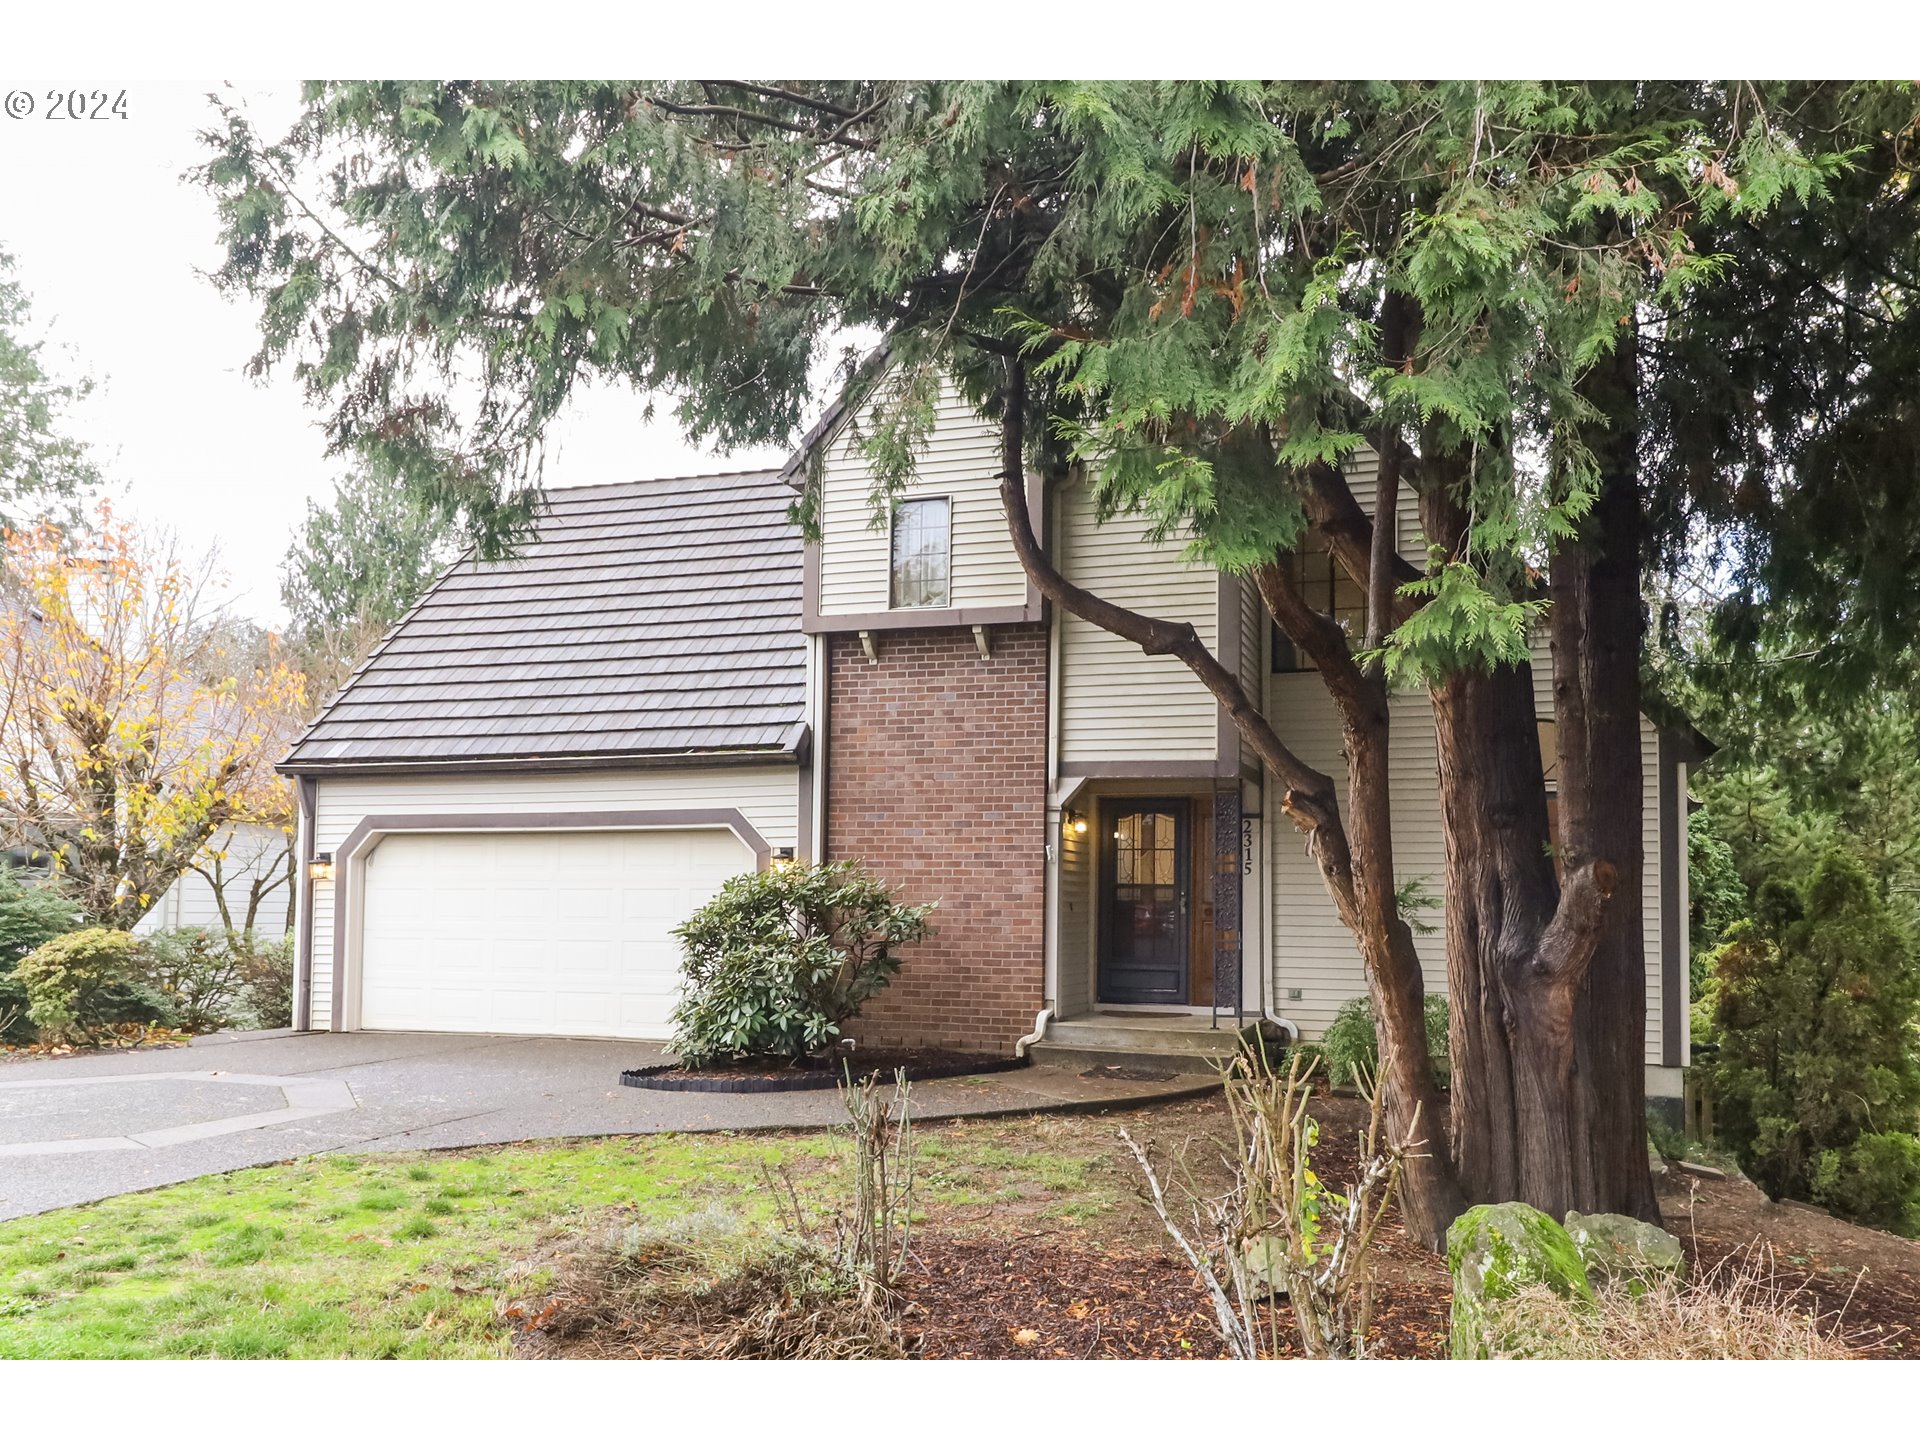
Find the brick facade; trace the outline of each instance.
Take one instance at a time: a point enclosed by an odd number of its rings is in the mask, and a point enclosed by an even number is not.
[[[829,637],[826,855],[859,859],[911,901],[937,900],[936,935],[907,951],[901,975],[867,1007],[852,1032],[868,1044],[928,1045],[1008,1053],[1042,1004],[1046,809],[1047,637],[1043,624],[992,629],[990,658],[982,658],[966,628],[877,633],[878,663],[868,662],[856,635]]]

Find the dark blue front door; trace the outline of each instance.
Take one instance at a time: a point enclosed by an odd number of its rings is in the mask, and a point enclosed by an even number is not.
[[[1115,1004],[1186,1004],[1189,997],[1190,884],[1187,837],[1189,802],[1179,799],[1108,802],[1103,805],[1100,952],[1098,969],[1100,1002]]]

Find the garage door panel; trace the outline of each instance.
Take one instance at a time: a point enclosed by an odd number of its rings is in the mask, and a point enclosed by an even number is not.
[[[731,876],[753,868],[752,854],[730,832],[713,830],[568,833],[506,832],[395,834],[382,841],[363,867],[361,1025],[366,1028],[666,1038],[679,980],[680,949],[670,932]]]

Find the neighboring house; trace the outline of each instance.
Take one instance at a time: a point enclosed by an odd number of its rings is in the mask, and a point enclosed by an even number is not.
[[[783,471],[555,490],[537,535],[513,563],[458,563],[398,626],[294,747],[282,768],[300,778],[303,850],[323,877],[304,886],[299,1024],[313,1026],[665,1038],[679,960],[669,929],[731,874],[787,856],[861,859],[912,900],[938,900],[937,930],[857,1023],[862,1039],[1008,1051],[1050,1010],[1045,1043],[1082,1052],[1200,1045],[1263,1013],[1315,1036],[1365,984],[1358,954],[1252,754],[1185,666],[1043,606],[1012,552],[998,498],[998,432],[952,394],[890,525],[873,526],[868,469],[835,416],[811,438],[822,473],[822,542],[805,547],[785,517],[806,451]],[[1185,562],[1178,542],[1151,542],[1140,519],[1097,520],[1087,491],[1032,483],[1031,507],[1067,575],[1117,603],[1193,623],[1307,762],[1340,777],[1339,725],[1320,680],[1301,669],[1246,581]],[[1676,1096],[1686,1058],[1685,778],[1693,747],[1644,723],[1648,1065],[1652,1093]],[[1400,875],[1441,894],[1444,865],[1431,712],[1423,693],[1394,698],[1395,846]],[[1301,559],[1308,592],[1339,618],[1357,614],[1360,598],[1322,556]],[[1443,941],[1437,930],[1417,940],[1432,988],[1445,988]],[[1410,505],[1399,522],[1405,552],[1423,556]],[[1550,723],[1551,690],[1542,667],[1538,702]],[[1369,507],[1369,473],[1357,468],[1356,498]]]
[[[189,926],[220,932],[229,922],[237,932],[251,928],[264,939],[279,939],[294,927],[296,893],[292,837],[280,826],[242,822],[219,832],[190,867],[161,897],[134,927],[136,935]]]

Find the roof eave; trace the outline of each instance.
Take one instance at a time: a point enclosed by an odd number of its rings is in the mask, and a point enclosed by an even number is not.
[[[385,775],[570,771],[595,769],[702,768],[758,764],[802,764],[809,739],[806,725],[800,724],[777,745],[708,750],[597,752],[562,754],[545,753],[490,757],[407,758],[391,760],[359,758],[321,761],[287,758],[274,767],[279,774],[306,778]]]

